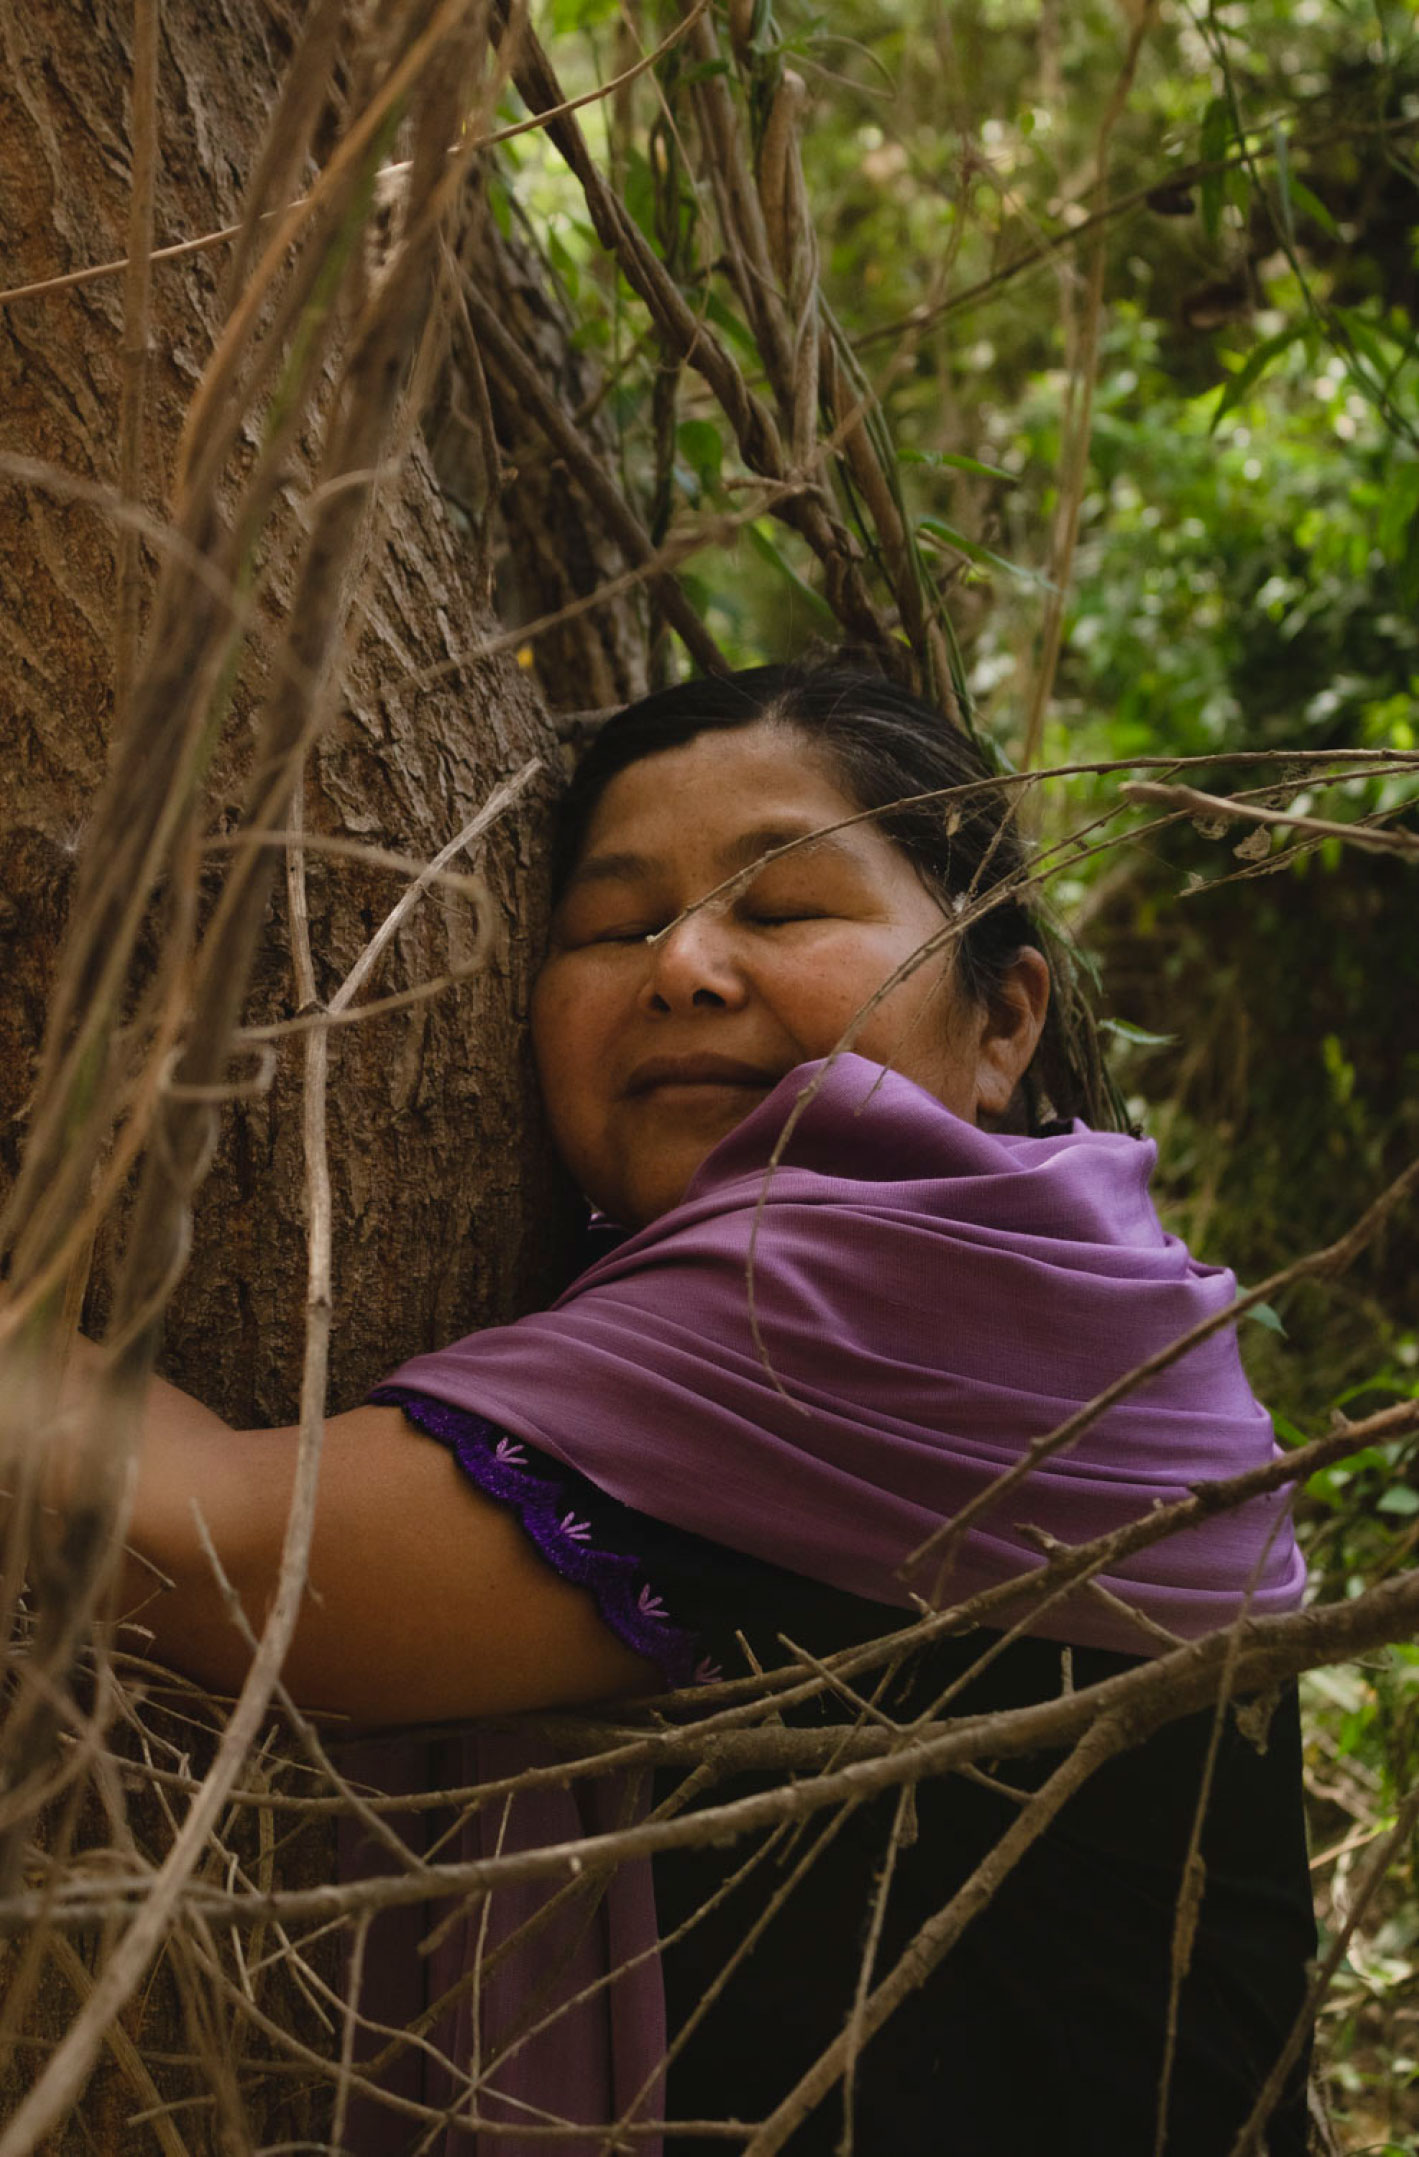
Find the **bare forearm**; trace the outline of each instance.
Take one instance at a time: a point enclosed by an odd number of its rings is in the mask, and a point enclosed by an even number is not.
[[[654,1688],[656,1671],[605,1628],[590,1595],[553,1574],[509,1511],[473,1488],[446,1450],[410,1426],[397,1408],[364,1406],[333,1418],[325,1426],[309,1583],[283,1676],[300,1704],[377,1725],[558,1706]],[[144,1404],[142,1442],[127,1541],[149,1564],[129,1560],[123,1582],[123,1609],[152,1633],[155,1658],[216,1689],[234,1691],[249,1668],[250,1646],[211,1560],[214,1552],[252,1633],[261,1632],[275,1592],[295,1477],[298,1430],[236,1431],[177,1389],[156,1380]]]
[[[250,1618],[259,1625],[263,1611],[251,1608],[254,1547],[260,1540],[256,1493],[263,1503],[276,1496],[284,1466],[280,1433],[237,1433],[208,1406],[156,1375],[148,1381],[141,1406],[138,1457],[118,1603],[119,1611],[151,1634],[155,1657],[197,1678],[226,1688],[239,1683],[249,1657],[208,1550],[215,1550],[224,1575],[241,1593]],[[69,1406],[81,1409],[85,1395],[102,1386],[105,1360],[101,1346],[81,1337],[74,1345],[65,1379]]]

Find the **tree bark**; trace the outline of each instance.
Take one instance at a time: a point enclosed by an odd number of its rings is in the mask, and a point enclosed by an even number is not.
[[[542,819],[555,777],[555,740],[514,657],[468,658],[493,624],[479,598],[479,566],[452,525],[426,455],[415,446],[367,580],[335,716],[309,762],[306,824],[426,859],[530,756],[546,769],[488,838],[484,862],[497,905],[498,952],[486,974],[438,998],[334,1036],[339,1331],[332,1393],[343,1404],[414,1343],[511,1313],[539,1286],[548,1207],[521,1027],[542,902]],[[18,934],[0,1011],[4,1143],[14,1164],[54,948],[88,801],[103,772],[113,706],[114,524],[100,508],[65,498],[56,486],[5,484],[0,559],[5,794],[0,915]],[[289,1111],[300,1056],[288,1043],[271,1093],[235,1104],[202,1198],[192,1261],[172,1310],[167,1361],[234,1420],[291,1412],[303,1279],[297,1120]],[[5,84],[0,87],[0,272],[7,286],[122,256],[125,243],[129,58],[126,6],[35,15],[4,6]],[[163,23],[158,243],[232,223],[286,50],[278,18],[169,0]],[[0,314],[0,449],[89,482],[115,486],[123,282],[118,278],[11,303]],[[156,267],[144,449],[146,507],[160,516],[173,448],[192,384],[212,341],[222,254]],[[335,987],[402,888],[397,875],[312,853],[307,864],[321,992]],[[434,893],[422,901],[363,993],[371,998],[459,967],[472,949],[469,910]],[[275,905],[251,992],[252,1018],[289,1014],[292,994],[282,905]],[[235,811],[240,745],[222,757],[210,794],[214,836]]]
[[[491,579],[417,441],[386,506],[356,610],[335,713],[306,767],[305,826],[427,860],[500,784],[536,757],[540,772],[490,832],[476,861],[494,901],[493,961],[459,987],[333,1035],[329,1089],[336,1263],[330,1409],[347,1408],[406,1354],[513,1315],[545,1294],[564,1255],[572,1197],[544,1142],[525,1042],[525,1004],[544,911],[545,818],[558,776],[558,747],[529,677],[510,652],[481,657]],[[0,923],[8,953],[0,980],[0,1187],[15,1171],[77,854],[114,725],[119,525],[92,489],[116,489],[125,332],[122,275],[0,305],[0,456],[43,463],[47,478],[0,467]],[[280,1044],[274,1083],[231,1104],[196,1210],[190,1260],[171,1305],[162,1367],[239,1426],[292,1419],[297,1404],[305,1280],[298,1034]],[[0,285],[10,288],[125,256],[132,166],[132,9],[121,0],[34,11],[0,0]],[[232,224],[298,27],[297,11],[212,0],[164,0],[160,29],[155,240],[159,247]],[[206,2065],[155,2069],[162,2096],[193,2096],[226,2051],[223,2086],[155,2129],[126,2123],[155,2099],[119,2041],[55,2149],[241,2148],[241,2035],[184,2021],[182,1972],[167,1971],[126,2013],[127,2036],[155,2059]],[[182,417],[219,323],[224,248],[154,267],[142,445],[142,506],[161,519]],[[335,989],[403,887],[388,870],[311,851],[306,864],[320,995]],[[362,992],[368,999],[459,969],[476,941],[468,902],[432,893],[422,898]],[[8,2031],[0,2064],[0,2118],[74,2014],[89,1957],[51,1966],[22,2041]],[[269,907],[247,1005],[252,1023],[291,1016],[295,1000],[283,901]],[[260,667],[247,664],[209,785],[207,830],[214,839],[234,820],[243,774],[241,718],[261,692]],[[252,2115],[256,2142],[311,2135],[317,2122],[299,2086]],[[330,1833],[309,1829],[280,1860],[283,1879],[330,1876]],[[284,1980],[261,2003],[273,2016],[305,2014],[313,2044],[332,2046]],[[140,1847],[162,1845],[163,1813],[149,1794],[131,1816]],[[638,663],[625,644],[596,677],[617,694]],[[87,1309],[101,1320],[111,1252],[100,1246]],[[23,1944],[0,1941],[0,1994],[16,1975]],[[98,1807],[78,1821],[78,1840],[108,1838]],[[282,598],[279,536],[268,563],[274,605]],[[272,1861],[252,1815],[252,1865]],[[141,565],[150,590],[157,559],[145,538]],[[176,1743],[202,1750],[179,1720]]]

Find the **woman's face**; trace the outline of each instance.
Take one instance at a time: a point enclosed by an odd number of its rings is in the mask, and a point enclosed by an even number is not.
[[[676,1204],[708,1153],[796,1064],[830,1055],[883,984],[947,919],[906,858],[870,821],[836,832],[775,861],[653,944],[646,942],[726,879],[777,847],[859,813],[811,742],[791,726],[761,720],[734,730],[709,732],[631,765],[605,787],[553,922],[549,952],[533,994],[533,1039],[542,1088],[558,1150],[590,1199],[623,1225],[637,1228]],[[921,964],[861,1021],[848,1046],[916,1081],[966,1120],[1004,1110],[1038,1040],[1049,984],[1040,954],[1023,951],[999,1007],[988,1012],[952,986],[953,948]]]

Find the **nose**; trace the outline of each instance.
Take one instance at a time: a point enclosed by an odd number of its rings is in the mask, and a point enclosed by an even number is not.
[[[643,994],[649,1009],[664,1013],[681,1013],[699,1009],[730,1009],[742,1007],[749,993],[735,955],[732,933],[728,925],[705,909],[687,916],[650,947],[651,963]]]

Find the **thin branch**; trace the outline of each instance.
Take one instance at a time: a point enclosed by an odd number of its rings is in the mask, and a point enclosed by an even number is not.
[[[729,664],[672,574],[653,566],[658,552],[655,543],[563,405],[547,386],[536,363],[526,355],[467,275],[461,276],[461,292],[476,345],[569,468],[632,563],[643,568],[645,580],[694,662],[706,672],[726,672]]]
[[[1419,1188],[1418,1158],[1407,1166],[1340,1237],[1277,1271],[1180,1336],[1107,1387],[1048,1434],[1031,1442],[1014,1464],[930,1536],[906,1561],[903,1571],[915,1571],[932,1556],[943,1567],[950,1552],[972,1524],[1021,1485],[1042,1462],[1064,1449],[1114,1406],[1194,1349],[1282,1290],[1304,1279],[1332,1277],[1345,1269],[1400,1206]]]
[[[885,1753],[890,1734],[864,1730],[851,1743],[866,1756],[830,1773],[706,1807],[687,1819],[665,1820],[486,1859],[440,1865],[411,1878],[378,1877],[349,1883],[237,1896],[194,1879],[188,1886],[188,1908],[211,1924],[331,1919],[368,1907],[394,1907],[527,1881],[563,1880],[628,1859],[721,1841],[914,1781],[951,1772],[963,1763],[1068,1748],[1106,1718],[1120,1722],[1129,1745],[1140,1744],[1156,1729],[1211,1704],[1232,1657],[1237,1693],[1262,1692],[1319,1664],[1345,1660],[1411,1635],[1419,1623],[1419,1570],[1348,1600],[1242,1622],[1240,1647],[1231,1626],[1085,1689],[1023,1707],[963,1719],[906,1747]],[[16,1892],[0,1903],[0,1927],[25,1926],[43,1911],[53,1922],[84,1923],[115,1912],[134,1895],[152,1897],[152,1882],[115,1874],[97,1898],[89,1882],[58,1886],[51,1898]],[[724,1742],[724,1767],[755,1765],[749,1745]]]
[[[1121,785],[1120,792],[1126,800],[1168,806],[1190,814],[1241,820],[1260,826],[1286,827],[1320,839],[1334,837],[1365,851],[1395,853],[1419,858],[1419,833],[1389,830],[1367,821],[1345,822],[1286,811],[1213,794],[1182,785],[1167,785],[1151,782],[1134,782]],[[1392,813],[1401,814],[1415,805],[1402,805]]]
[[[943,1910],[921,1927],[888,1977],[879,1984],[844,2031],[803,2076],[746,2144],[742,2157],[772,2157],[847,2070],[852,2046],[869,2041],[900,2003],[927,1978],[1077,1789],[1130,1741],[1126,1726],[1106,1713],[1083,1734],[1070,1756],[1054,1771]]]
[[[521,795],[542,766],[542,757],[534,756],[511,778],[499,785],[455,837],[423,868],[387,916],[354,963],[337,993],[330,999],[329,1014],[335,1019],[345,1014],[377,963],[378,959],[426,890],[447,871],[449,863],[464,849],[472,846]],[[481,966],[485,954],[480,954],[476,963]]]

